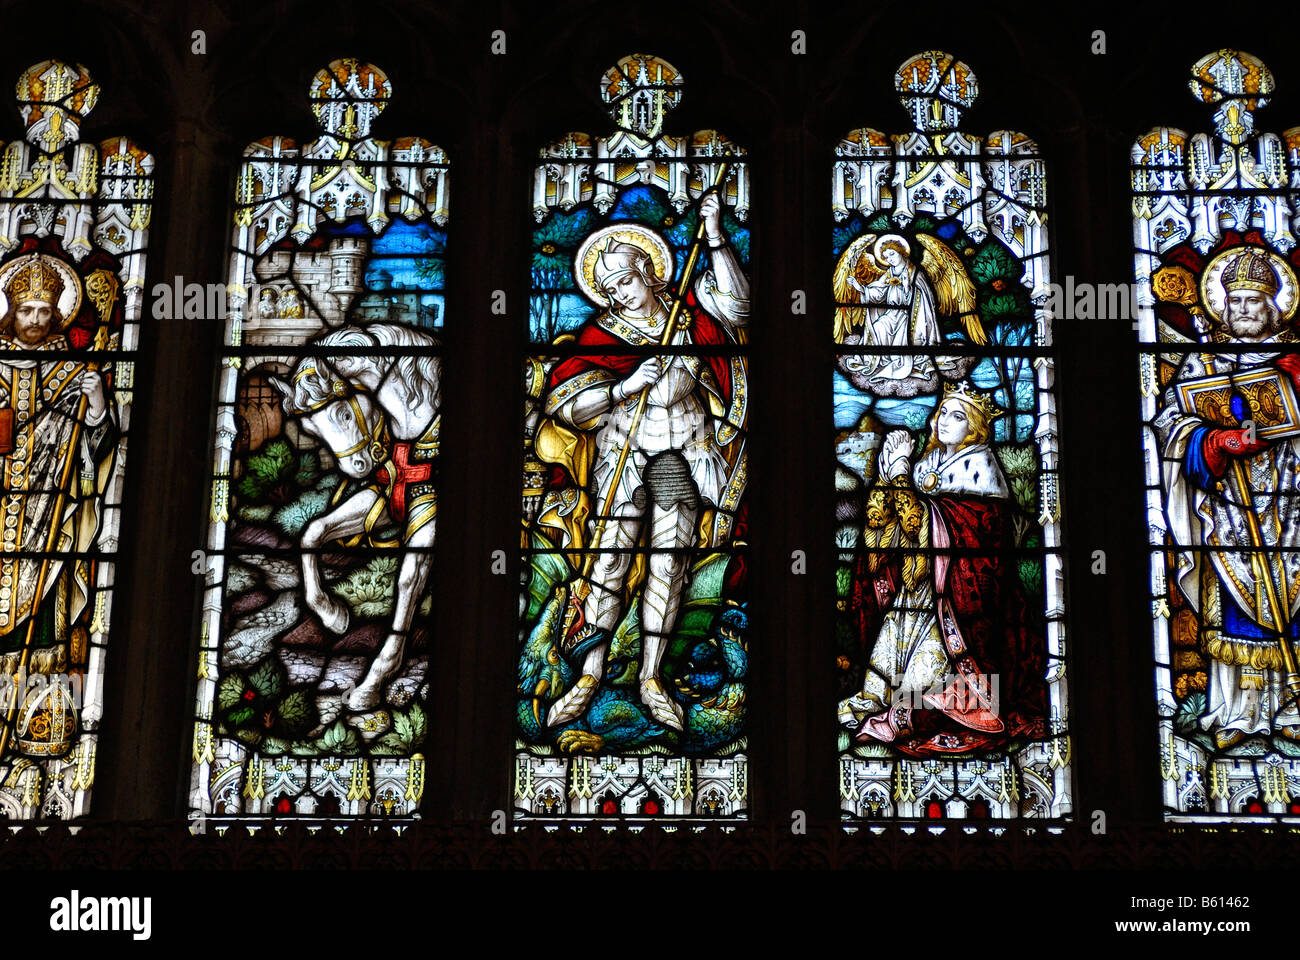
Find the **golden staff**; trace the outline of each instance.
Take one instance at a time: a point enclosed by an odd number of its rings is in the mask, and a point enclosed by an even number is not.
[[[15,678],[23,678],[29,660],[38,610],[48,577],[51,561],[49,554],[55,550],[62,527],[62,515],[68,493],[68,485],[88,402],[87,396],[83,393],[77,403],[72,432],[67,445],[67,453],[58,482],[54,509],[51,514],[51,524],[38,574],[23,645]],[[87,284],[88,293],[92,284],[99,277],[105,278],[98,286],[100,295],[93,297],[100,314],[92,349],[103,350],[107,345],[107,326],[117,294],[116,278],[109,270],[96,270]],[[11,736],[19,705],[15,688],[7,707],[3,728],[0,728],[0,761],[2,761]],[[100,365],[87,363],[84,368],[98,372]]]
[[[637,433],[646,408],[650,386],[645,386],[638,394],[637,404],[601,509],[590,542],[594,548],[600,541],[606,526],[615,491],[625,468],[632,440]],[[704,238],[705,222],[701,216],[683,272],[677,293],[673,300],[660,346],[668,347],[675,335],[681,306],[697,261],[701,242]],[[596,561],[595,549],[585,555],[578,581],[574,586],[561,634],[566,637],[577,615],[579,606],[590,593],[589,577]],[[722,162],[719,167],[709,192],[717,191],[728,172],[729,162]]]
[[[1278,640],[1284,663],[1288,693],[1293,697],[1300,697],[1300,672],[1287,633],[1289,626],[1289,618],[1285,607],[1279,602],[1267,553],[1261,552],[1265,547],[1253,500],[1253,491],[1240,458],[1233,458],[1233,474],[1238,493],[1244,503],[1248,529],[1254,550],[1250,559],[1258,579],[1263,581],[1273,621],[1279,632]],[[1283,577],[1285,577],[1285,557],[1280,557]],[[1259,599],[1257,590],[1256,603]]]

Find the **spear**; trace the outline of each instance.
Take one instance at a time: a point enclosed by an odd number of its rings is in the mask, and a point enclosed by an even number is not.
[[[68,486],[88,403],[88,397],[83,393],[78,401],[66,455],[56,487],[55,506],[50,515],[50,525],[37,577],[23,645],[15,678],[24,678],[30,655],[37,619],[37,609],[42,599],[52,562],[49,554],[56,549],[62,525],[62,516],[68,495]],[[117,294],[115,278],[110,271],[101,270],[95,272],[106,279],[101,286],[102,296],[95,299],[99,315],[93,347],[102,350],[107,344],[107,326]],[[19,705],[15,686],[6,709],[4,724],[0,731],[0,761],[10,741]],[[99,369],[100,364],[86,363],[86,370]]]
[[[589,542],[593,547],[600,542],[607,524],[608,516],[619,481],[625,468],[633,437],[637,434],[646,409],[650,386],[645,386],[638,394],[636,407],[598,517],[596,526]],[[698,258],[701,243],[704,239],[705,223],[701,216],[677,291],[674,296],[660,346],[669,347],[677,331],[677,324],[684,296],[689,286]],[[591,588],[589,578],[597,558],[594,550],[585,555],[578,581],[574,586],[561,635],[566,638]],[[722,162],[718,168],[710,192],[716,191],[724,181],[729,168],[729,162]]]

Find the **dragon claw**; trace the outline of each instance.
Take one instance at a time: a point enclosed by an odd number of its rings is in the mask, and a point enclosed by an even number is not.
[[[574,753],[578,752],[593,753],[599,751],[604,745],[604,739],[598,735],[584,730],[568,730],[561,733],[556,740],[561,750],[567,753]]]

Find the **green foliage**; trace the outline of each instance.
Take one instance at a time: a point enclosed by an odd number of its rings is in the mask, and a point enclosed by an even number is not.
[[[1027,594],[1032,597],[1041,595],[1043,587],[1043,572],[1041,560],[1035,559],[1022,559],[1017,563],[1020,580]]]
[[[415,260],[415,270],[417,278],[424,284],[426,289],[441,289],[445,284],[445,262],[440,258],[427,257]]]
[[[316,722],[316,709],[306,690],[294,690],[285,696],[278,706],[278,712],[282,728],[287,735],[298,736],[305,734]]]
[[[858,636],[853,624],[844,616],[840,616],[835,619],[834,632],[837,652],[850,655],[856,653],[858,642]]]
[[[296,475],[299,465],[288,443],[278,439],[268,443],[257,453],[250,455],[245,462],[243,475],[236,483],[236,493],[241,499],[259,503],[264,502],[273,492],[288,482]]]
[[[992,321],[1018,317],[1023,314],[1019,300],[1014,291],[1001,292],[1003,293],[986,294],[982,292],[977,298],[980,313],[985,320]]]
[[[273,503],[263,505],[244,505],[237,508],[236,516],[246,523],[257,525],[267,522],[276,508]]]
[[[730,208],[724,208],[721,219],[722,227],[729,239],[730,244],[742,265],[748,265],[750,257],[750,230],[732,215]],[[694,238],[694,231],[688,237],[688,242]]]
[[[848,565],[839,565],[836,571],[836,593],[837,597],[842,599],[848,597],[851,590],[852,580],[852,571]]]
[[[406,712],[393,711],[393,728],[373,743],[370,750],[372,754],[390,756],[409,756],[420,749],[427,732],[427,720],[423,709],[417,704],[413,704]]]
[[[224,733],[231,733],[244,742],[270,752],[263,742],[273,740],[286,741],[292,737],[301,736],[318,722],[316,707],[309,693],[302,689],[286,691],[287,674],[276,657],[267,657],[246,674],[236,670],[220,679],[217,691],[217,715]]]
[[[311,486],[321,473],[318,453],[314,450],[304,452],[299,456],[294,480],[299,486],[306,487]]]
[[[1207,710],[1207,698],[1204,692],[1194,691],[1178,705],[1173,721],[1175,731],[1181,735],[1188,735],[1200,732],[1199,719]]]
[[[992,286],[995,280],[1003,280],[1009,288],[1012,284],[1018,285],[1024,271],[1023,264],[1000,242],[991,238],[986,240],[976,248],[975,253],[966,261],[972,277],[977,284],[983,286]]]
[[[661,230],[676,224],[675,209],[668,203],[665,192],[658,188],[634,187],[623,192],[619,198],[617,205],[610,218],[614,220],[633,220]]]
[[[307,523],[326,512],[330,498],[330,491],[312,489],[306,491],[296,499],[275,511],[271,517],[273,523],[288,537],[296,538]]]
[[[317,751],[328,756],[353,756],[359,752],[359,745],[356,732],[341,719],[334,722],[316,742]]]
[[[543,246],[550,244],[558,248],[573,249],[592,231],[591,222],[594,215],[590,207],[579,207],[568,213],[556,211],[542,224],[535,229],[533,235],[533,249],[539,252]]]
[[[219,682],[217,690],[217,706],[220,711],[227,711],[238,705],[246,688],[243,677],[237,673],[224,675]]]
[[[282,689],[286,674],[276,658],[268,657],[261,662],[251,673],[248,680],[250,686],[257,694],[263,697],[273,697],[278,695]]]
[[[370,559],[365,566],[350,573],[343,579],[331,586],[331,591],[348,603],[353,613],[361,617],[376,617],[387,616],[392,613],[394,584],[398,563],[397,557],[377,556]]]
[[[1035,447],[1028,444],[1002,445],[997,448],[998,455],[1004,470],[1008,476],[1033,476],[1037,473],[1038,461]]]
[[[1036,515],[1036,506],[1037,486],[1033,479],[1020,476],[1008,477],[1010,490],[1019,508],[1025,513],[1031,515]]]
[[[996,448],[998,457],[1004,469],[1013,498],[1020,509],[1029,516],[1037,516],[1038,460],[1036,448],[1028,443],[1020,445],[1003,445]]]
[[[882,213],[868,221],[864,232],[882,232],[891,230],[893,226],[889,218],[888,214]]]
[[[933,218],[925,216],[920,216],[912,221],[911,227],[913,231],[931,233],[936,229],[936,223]]]
[[[380,741],[395,747],[398,755],[409,755],[420,749],[427,732],[427,720],[424,710],[417,704],[412,704],[406,712],[397,711],[393,712],[393,728]]]
[[[570,213],[554,212],[549,219],[534,230],[532,248],[533,285],[540,289],[573,289],[572,262],[577,246],[592,230],[593,211],[587,207],[579,207]]]

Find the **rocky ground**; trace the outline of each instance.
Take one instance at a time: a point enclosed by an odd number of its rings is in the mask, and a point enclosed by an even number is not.
[[[364,604],[351,603],[350,629],[340,637],[327,632],[302,599],[300,565],[285,558],[250,552],[229,560],[226,569],[226,619],[221,650],[221,671],[250,669],[274,654],[287,670],[289,688],[312,688],[321,723],[309,736],[316,736],[341,716],[367,742],[387,732],[393,724],[389,707],[403,708],[427,695],[428,633],[424,617],[418,614],[412,624],[403,668],[385,690],[386,705],[372,711],[351,714],[343,708],[342,696],[360,681],[391,628],[391,575],[385,599]],[[337,553],[322,556],[325,583],[333,586],[368,560]],[[267,531],[244,526],[235,537],[244,548],[292,547]],[[370,615],[358,615],[359,605]]]

